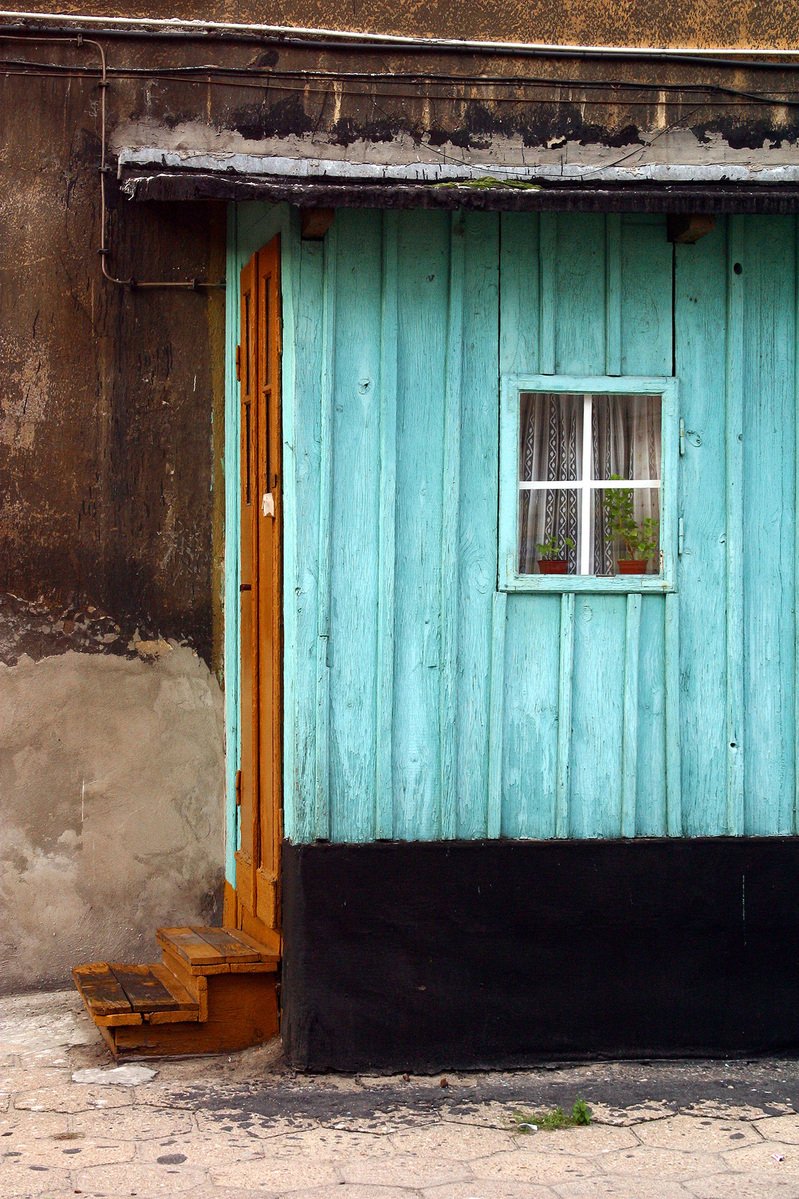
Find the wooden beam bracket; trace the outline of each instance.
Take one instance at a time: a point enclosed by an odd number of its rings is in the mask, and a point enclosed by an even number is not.
[[[669,214],[667,218],[667,237],[670,242],[678,244],[694,244],[703,237],[712,232],[715,227],[715,216],[711,214],[695,214]]]
[[[323,240],[333,221],[335,214],[335,209],[327,207],[301,208],[301,236],[303,240]]]

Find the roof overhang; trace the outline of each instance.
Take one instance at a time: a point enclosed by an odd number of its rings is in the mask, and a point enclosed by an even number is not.
[[[217,200],[226,201],[265,200],[309,207],[432,208],[520,211],[637,211],[659,213],[799,213],[799,163],[772,165],[652,163],[636,167],[567,164],[554,168],[432,161],[378,163],[302,155],[190,154],[154,148],[120,149],[117,172],[124,195],[139,201]]]

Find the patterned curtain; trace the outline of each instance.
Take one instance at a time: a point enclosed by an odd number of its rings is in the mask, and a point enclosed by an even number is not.
[[[661,459],[661,404],[659,396],[597,395],[593,400],[592,454],[591,471],[593,479],[609,479],[614,475],[634,479],[659,479]],[[550,393],[522,393],[520,400],[520,481],[580,481],[581,471],[583,400],[581,395]],[[522,573],[533,573],[538,559],[536,546],[554,535],[560,539],[572,537],[576,548],[568,553],[569,573],[577,573],[583,534],[591,538],[593,574],[612,574],[619,547],[612,544],[599,490],[595,492],[590,529],[580,529],[580,491],[559,489],[535,491],[520,490],[520,525],[519,568]],[[633,490],[635,520],[640,522],[646,515],[659,519],[659,491],[646,488]]]
[[[580,476],[580,455],[582,443],[582,396],[554,393],[522,393],[520,429],[520,479],[525,481],[540,480],[578,480]],[[520,573],[532,573],[538,558],[536,546],[553,535],[572,538],[579,551],[579,493],[574,490],[548,490],[544,491],[520,491]],[[569,571],[574,574],[578,557],[577,550],[569,553]]]
[[[594,479],[608,479],[614,474],[631,479],[660,479],[661,461],[661,402],[658,396],[615,395],[611,396],[595,396],[593,401],[592,470]],[[593,574],[611,574],[614,569],[614,552],[620,549],[611,540],[606,519],[600,505],[595,503],[592,512]],[[659,490],[635,488],[633,492],[634,517],[639,524],[646,517],[659,518]]]

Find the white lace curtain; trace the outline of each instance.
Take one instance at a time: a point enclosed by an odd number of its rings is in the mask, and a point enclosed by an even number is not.
[[[583,425],[585,405],[582,395],[559,393],[522,393],[520,397],[520,481],[574,482],[575,488],[560,489],[520,490],[519,572],[532,573],[538,558],[536,546],[554,536],[561,540],[571,538],[577,547],[568,553],[570,574],[577,572],[584,534],[591,538],[591,574],[611,574],[614,569],[614,549],[601,499],[603,492],[594,490],[589,527],[584,531],[581,526],[582,480],[609,479],[614,475],[633,480],[660,480],[661,449],[661,397],[620,394],[593,396],[590,462],[583,462]],[[634,488],[633,493],[635,519],[640,522],[647,516],[659,519],[659,491],[655,488]]]

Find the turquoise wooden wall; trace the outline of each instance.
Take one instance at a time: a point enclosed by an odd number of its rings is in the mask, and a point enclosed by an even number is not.
[[[284,295],[293,332],[284,362],[286,530],[285,834],[295,841],[506,837],[529,838],[793,833],[796,829],[797,646],[794,611],[798,565],[796,516],[796,227],[792,218],[732,218],[695,246],[672,247],[662,218],[639,216],[339,212],[324,242],[303,242],[283,209]],[[497,591],[498,383],[504,373],[677,375],[686,434],[679,464],[678,510],[684,527],[676,591],[668,595],[504,594]]]

